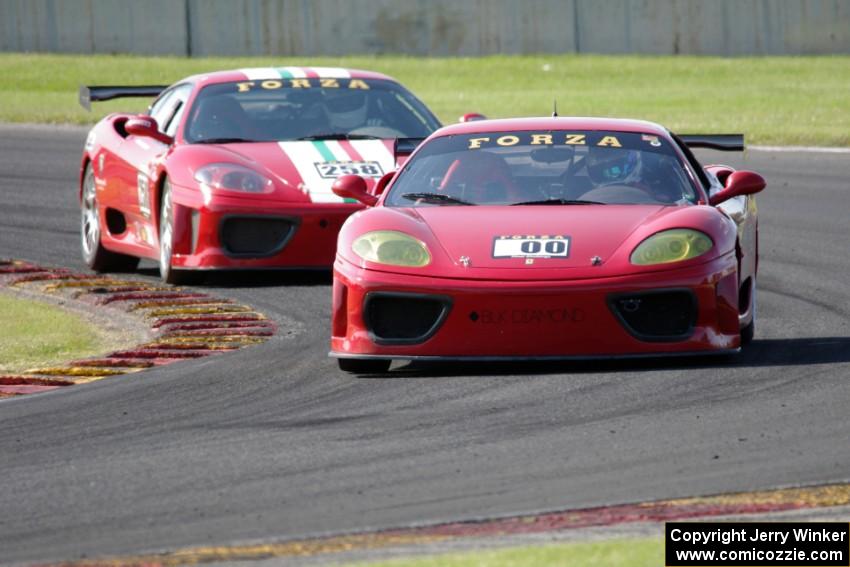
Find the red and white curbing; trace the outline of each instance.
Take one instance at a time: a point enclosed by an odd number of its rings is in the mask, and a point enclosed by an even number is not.
[[[201,292],[146,282],[120,279],[94,274],[80,274],[64,268],[51,268],[20,260],[0,260],[0,287],[21,288],[54,297],[58,294],[87,306],[107,310],[118,310],[126,315],[139,318],[151,328],[152,340],[131,348],[47,368],[36,368],[14,375],[0,375],[0,398],[48,391],[113,376],[137,372],[152,367],[234,350],[263,342],[277,332],[277,325],[249,306],[236,304],[230,299],[217,298]]]
[[[335,563],[332,556],[356,559],[356,553],[384,549],[384,557],[391,557],[393,549],[405,553],[431,553],[453,543],[466,543],[469,549],[479,549],[499,539],[546,534],[554,535],[587,529],[634,525],[657,526],[655,533],[661,533],[662,522],[720,518],[749,518],[764,514],[779,514],[808,510],[825,512],[843,510],[850,504],[850,484],[840,484],[778,489],[599,507],[490,519],[485,519],[367,532],[323,536],[300,540],[239,543],[184,548],[143,555],[89,559],[48,564],[39,567],[172,567],[222,563],[232,564],[256,560],[267,562],[277,558],[282,565],[290,558],[319,557]]]

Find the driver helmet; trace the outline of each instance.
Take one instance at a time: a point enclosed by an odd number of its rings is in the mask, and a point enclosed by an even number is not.
[[[591,146],[586,157],[588,175],[594,183],[599,184],[627,183],[637,179],[641,168],[641,160],[640,151],[620,148],[601,147]]]
[[[196,140],[219,138],[240,138],[245,136],[243,125],[248,121],[241,105],[235,98],[225,95],[206,97],[200,101],[193,121],[191,125],[191,135]]]
[[[336,90],[327,92],[325,107],[329,124],[333,128],[348,130],[358,128],[366,125],[368,107],[366,94],[358,89],[353,90]]]

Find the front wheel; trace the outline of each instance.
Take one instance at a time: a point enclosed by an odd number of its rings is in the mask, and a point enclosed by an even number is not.
[[[752,313],[752,317],[750,323],[740,329],[741,343],[742,346],[750,344],[754,338],[755,332],[757,310],[756,309],[757,304],[756,285],[755,279],[753,279],[751,292],[752,296],[752,303],[751,307]]]
[[[340,370],[350,373],[359,374],[373,374],[384,373],[388,371],[391,364],[391,360],[377,359],[367,359],[339,358],[337,360]]]
[[[93,172],[90,163],[86,168],[84,174],[81,207],[81,246],[83,258],[88,267],[97,272],[121,271],[133,271],[139,263],[139,258],[110,251],[104,248],[101,242],[101,229],[99,211],[96,194],[96,186]]]
[[[192,272],[174,269],[172,265],[174,230],[174,208],[172,200],[170,183],[167,178],[164,182],[161,197],[159,224],[159,267],[160,277],[163,282],[175,285],[189,283],[194,280]]]

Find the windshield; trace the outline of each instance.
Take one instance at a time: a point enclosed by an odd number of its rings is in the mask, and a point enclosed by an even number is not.
[[[248,141],[289,141],[303,139],[354,139],[411,137],[416,138],[426,137],[441,125],[420,101],[398,84],[390,80],[333,79],[289,79],[222,83],[209,85],[199,92],[188,115],[184,133],[186,141],[192,143],[217,143]]]
[[[441,137],[426,143],[407,163],[395,182],[385,202],[389,206],[514,205],[643,204],[679,205],[696,203],[698,198],[688,170],[666,138],[648,134],[598,131],[550,131],[487,133]]]

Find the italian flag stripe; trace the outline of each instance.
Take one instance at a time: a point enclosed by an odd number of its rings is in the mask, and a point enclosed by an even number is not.
[[[322,178],[316,165],[327,162],[314,142],[306,141],[292,141],[290,142],[279,142],[279,146],[295,166],[303,183],[303,187],[307,190],[312,201],[326,203],[339,203],[343,201],[340,197],[332,193],[331,189],[332,179]]]
[[[312,142],[321,155],[323,159],[328,162],[338,161],[338,160],[326,143],[326,142],[322,140]]]
[[[396,169],[395,157],[393,151],[393,141],[389,140],[353,140],[349,142],[354,151],[358,152],[362,156],[364,161],[374,160],[379,162],[385,174]]]
[[[297,67],[282,67],[276,69],[281,75],[282,78],[306,78],[307,76],[303,68]],[[288,73],[285,76],[284,73]]]
[[[336,161],[340,162],[353,161],[362,161],[362,157],[355,151],[348,141],[326,140],[328,141],[313,141],[314,144],[322,156],[326,161],[331,162]],[[344,198],[342,202],[349,203],[357,203],[357,200],[352,198]]]
[[[323,142],[333,155],[335,161],[356,161],[353,155],[352,155],[342,146],[341,141],[335,140],[326,140]]]
[[[326,150],[333,156],[329,161],[338,161],[342,162],[349,161],[357,161],[361,158],[356,157],[343,146],[343,141],[329,140],[317,142],[324,145]],[[352,198],[344,198],[342,202],[349,203],[357,203],[358,201]],[[324,157],[326,156],[325,152],[320,149],[320,151]]]
[[[340,140],[338,143],[344,152],[349,155],[352,161],[365,161],[361,154],[355,149],[349,140]]]
[[[279,142],[279,146],[295,167],[302,181],[301,187],[308,192],[313,202],[332,203],[340,203],[344,200],[333,193],[331,187],[335,178],[322,176],[322,166],[334,162],[377,162],[384,173],[392,171],[396,165],[392,149],[392,142],[388,140],[318,140],[316,141],[299,141]],[[375,175],[370,184],[375,182],[379,176]],[[355,202],[347,198],[344,202]]]

